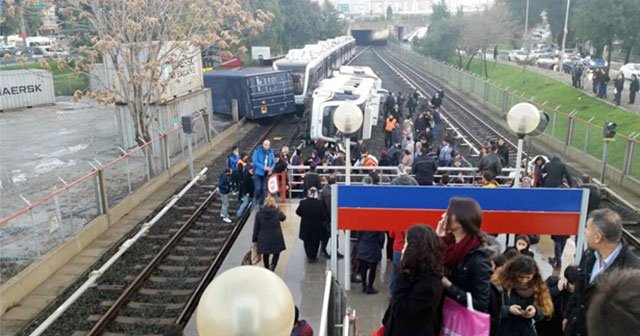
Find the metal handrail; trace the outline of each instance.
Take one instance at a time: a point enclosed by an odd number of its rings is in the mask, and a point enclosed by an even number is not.
[[[319,336],[326,336],[328,329],[328,323],[329,305],[331,293],[331,289],[333,278],[332,272],[328,269],[325,274],[325,285],[323,298],[323,302],[321,316],[319,328]]]

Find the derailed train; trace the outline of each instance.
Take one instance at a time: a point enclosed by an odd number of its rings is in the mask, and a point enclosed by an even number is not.
[[[351,135],[354,140],[358,138],[367,139],[371,137],[372,127],[377,125],[380,112],[381,99],[386,96],[387,90],[383,89],[381,80],[371,68],[362,66],[343,66],[333,73],[333,77],[320,81],[317,89],[313,92],[309,122],[309,135],[311,140],[322,140],[330,142],[336,142],[340,140],[341,135],[334,125],[334,114],[340,105],[348,103],[354,104],[359,107],[363,114],[363,125],[356,133]]]
[[[356,48],[355,40],[353,37],[346,35],[318,42],[317,44],[307,45],[303,48],[299,49],[291,49],[284,58],[273,63],[273,70],[287,70],[291,72],[294,90],[295,103],[299,111],[303,111],[305,102],[313,88],[322,80],[329,77],[334,69],[338,68],[342,65],[346,64],[355,56]]]

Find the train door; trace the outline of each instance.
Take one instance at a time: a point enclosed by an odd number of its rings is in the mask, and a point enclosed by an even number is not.
[[[366,109],[370,111],[369,112],[371,119],[371,125],[375,126],[378,125],[379,114],[381,97],[379,94],[370,94],[368,99],[366,103]]]

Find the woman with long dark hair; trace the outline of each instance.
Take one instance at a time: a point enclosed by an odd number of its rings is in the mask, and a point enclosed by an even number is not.
[[[414,225],[407,231],[405,239],[405,247],[398,271],[398,277],[390,304],[383,318],[383,324],[385,328],[384,336],[417,335],[425,336],[436,335],[436,320],[438,305],[441,299],[443,290],[441,279],[444,271],[442,263],[442,247],[440,239],[430,227],[423,225]]]
[[[493,283],[503,288],[503,304],[499,336],[537,336],[534,323],[542,320],[544,316],[551,317],[553,313],[553,302],[548,287],[542,278],[538,267],[534,259],[525,255],[518,255],[512,259],[498,272],[493,277]]]
[[[479,205],[475,200],[468,198],[452,198],[449,202],[448,208],[442,219],[438,224],[437,233],[441,236],[444,247],[444,254],[443,258],[445,270],[445,275],[442,280],[446,295],[467,307],[467,292],[472,295],[474,309],[483,312],[488,313],[490,297],[491,271],[490,252],[482,247],[485,241],[484,235],[481,231],[482,213]]]

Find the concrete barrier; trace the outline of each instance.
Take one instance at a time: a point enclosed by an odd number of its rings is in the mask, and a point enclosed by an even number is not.
[[[108,210],[106,214],[97,217],[64,243],[44,256],[38,261],[33,263],[0,287],[0,317],[4,314],[7,310],[17,304],[30,293],[98,238],[127,214],[158,190],[172,178],[188,166],[188,160],[184,159],[151,180],[135,192],[123,199],[119,204]],[[207,145],[201,147],[193,153],[194,160],[201,158],[226,139],[244,125],[244,119],[215,136]]]

